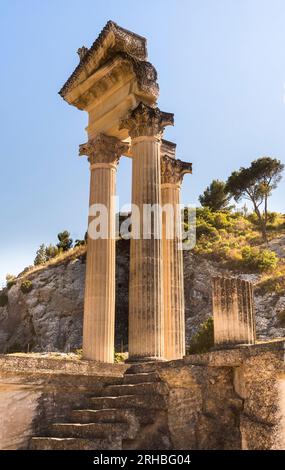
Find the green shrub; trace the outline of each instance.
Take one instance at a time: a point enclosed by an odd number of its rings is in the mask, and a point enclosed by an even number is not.
[[[285,277],[283,274],[277,273],[278,274],[273,273],[275,274],[271,277],[267,279],[263,280],[258,284],[256,288],[256,292],[260,295],[262,295],[265,293],[275,293],[279,295],[284,295],[285,293]]]
[[[21,287],[20,285],[21,290],[24,294],[28,293],[32,290],[33,286],[32,282],[29,280],[24,280],[23,282],[22,280]]]
[[[279,217],[279,214],[276,212],[268,212],[267,217],[267,222],[270,224],[275,224],[277,221]]]
[[[198,332],[193,336],[187,349],[187,354],[200,354],[208,352],[214,345],[214,329],[213,318],[209,317],[201,326]]]
[[[217,212],[214,217],[213,224],[215,228],[220,229],[228,228],[232,226],[232,222],[229,217],[229,214],[222,212]]]
[[[278,259],[277,255],[273,251],[266,249],[265,250],[254,247],[247,246],[242,249],[242,261],[244,265],[250,269],[255,270],[262,272],[269,271],[275,269],[278,263]]]
[[[16,280],[15,276],[11,274],[7,274],[6,277],[6,286],[8,290],[14,285],[15,285],[16,281]]]
[[[253,212],[251,213],[247,216],[248,221],[252,224],[256,226],[260,225],[259,224],[259,221],[257,216],[256,213]]]
[[[74,353],[80,358],[84,357],[83,356],[83,350],[82,348],[79,348],[75,349]]]
[[[212,226],[206,222],[201,222],[197,224],[196,229],[196,237],[198,241],[202,236],[204,236],[211,239],[211,240],[215,240],[219,238],[219,234],[216,228]]]
[[[3,307],[7,305],[8,303],[8,296],[6,292],[4,291],[0,293],[0,307]]]
[[[78,239],[76,239],[74,243],[74,247],[77,248],[77,247],[86,245],[86,242],[84,238],[84,240]]]
[[[126,353],[122,353],[116,352],[114,354],[114,362],[116,363],[120,363],[124,362],[127,358],[127,354]]]

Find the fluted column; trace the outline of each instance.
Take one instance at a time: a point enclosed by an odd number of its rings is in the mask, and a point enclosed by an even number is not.
[[[118,139],[100,134],[91,141],[80,146],[80,155],[87,155],[90,163],[90,192],[87,251],[83,328],[83,356],[87,359],[103,362],[114,362],[115,307],[115,196],[117,164],[121,155],[125,151],[125,146]],[[95,221],[99,216],[97,229],[101,234],[96,233]]]
[[[255,344],[255,320],[253,294],[253,287],[251,282],[235,278],[216,277],[212,279],[213,320],[214,318],[214,337],[215,347],[243,344]]]
[[[169,360],[182,358],[185,354],[185,319],[184,296],[183,253],[181,248],[182,238],[180,196],[180,191],[183,175],[192,171],[192,167],[191,163],[183,162],[163,155],[161,162],[161,185],[163,216],[162,215],[163,227],[163,268],[164,290],[164,336],[165,358]]]
[[[133,234],[131,239],[130,256],[129,309],[129,361],[137,361],[160,360],[164,358],[164,329],[163,296],[162,240],[161,200],[160,149],[162,132],[165,126],[173,124],[173,115],[161,112],[158,108],[151,108],[141,103],[130,115],[127,119],[122,122],[122,127],[128,129],[131,139],[133,157],[132,178],[132,224]],[[153,209],[153,216],[150,226],[145,230],[147,223],[146,213],[151,205]]]

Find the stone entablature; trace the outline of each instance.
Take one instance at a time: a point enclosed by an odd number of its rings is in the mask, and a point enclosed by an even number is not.
[[[119,26],[113,21],[108,21],[106,25],[92,45],[89,49],[85,47],[83,48],[84,53],[79,64],[62,88],[59,93],[64,99],[73,88],[86,79],[86,73],[90,74],[104,64],[113,56],[119,52],[124,52],[137,60],[145,61],[147,57],[146,39],[145,38],[123,28]]]
[[[80,63],[62,88],[59,93],[68,103],[82,110],[86,110],[89,114],[89,120],[87,130],[89,137],[93,137],[100,132],[120,138],[122,140],[129,138],[125,129],[119,129],[120,121],[133,109],[142,101],[153,106],[157,100],[159,92],[157,81],[157,73],[152,64],[147,61],[146,39],[120,27],[110,20],[89,50],[85,47],[79,49]]]

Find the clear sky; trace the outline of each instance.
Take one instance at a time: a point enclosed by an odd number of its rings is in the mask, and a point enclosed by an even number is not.
[[[109,19],[148,38],[149,60],[156,66],[159,76],[160,92],[159,105],[162,110],[175,113],[175,127],[167,129],[165,137],[177,143],[177,157],[193,162],[193,175],[185,176],[183,190],[183,203],[197,203],[198,196],[214,178],[226,179],[232,170],[247,165],[255,158],[266,155],[275,156],[285,162],[285,52],[285,0],[111,0],[0,0],[0,28],[1,62],[0,86],[1,102],[0,124],[1,142],[0,192],[1,202],[0,257],[0,284],[8,271],[15,274],[33,262],[35,251],[41,243],[54,243],[58,232],[64,229],[70,230],[74,238],[82,238],[86,229],[88,204],[89,172],[86,160],[78,157],[78,145],[86,141],[87,114],[66,104],[58,95],[59,90],[78,63],[77,48],[83,45],[90,46]],[[118,176],[118,192],[122,204],[130,201],[130,161],[126,158],[121,161]],[[270,209],[285,212],[285,179],[270,200]]]

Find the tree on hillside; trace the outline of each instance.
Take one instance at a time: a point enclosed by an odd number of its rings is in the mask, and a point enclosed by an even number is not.
[[[57,243],[58,250],[67,251],[72,247],[73,241],[71,237],[70,239],[70,233],[66,230],[64,231],[59,233],[58,236],[59,243]]]
[[[224,210],[229,209],[229,202],[231,198],[226,188],[226,183],[222,181],[217,180],[213,180],[210,185],[206,189],[203,194],[199,196],[199,201],[203,207],[208,207],[214,211]]]
[[[59,248],[58,247],[51,244],[49,244],[46,248],[46,259],[49,260],[57,256],[59,252]]]
[[[234,171],[228,179],[226,184],[226,188],[231,196],[238,202],[242,199],[247,199],[252,202],[254,211],[257,217],[260,229],[262,233],[263,239],[267,242],[268,201],[268,199],[274,189],[276,188],[282,177],[282,173],[284,166],[279,160],[268,157],[263,157],[256,160],[254,160],[248,168],[241,167],[238,171]]]
[[[85,240],[77,239],[76,239],[74,243],[74,247],[76,248],[80,246],[84,246],[86,244]]]
[[[34,265],[36,266],[44,264],[47,260],[46,253],[46,246],[43,244],[42,243],[36,253],[36,256],[34,260]]]
[[[76,239],[74,243],[74,247],[77,247],[86,245],[87,243],[88,234],[86,230],[84,237],[84,239]]]

